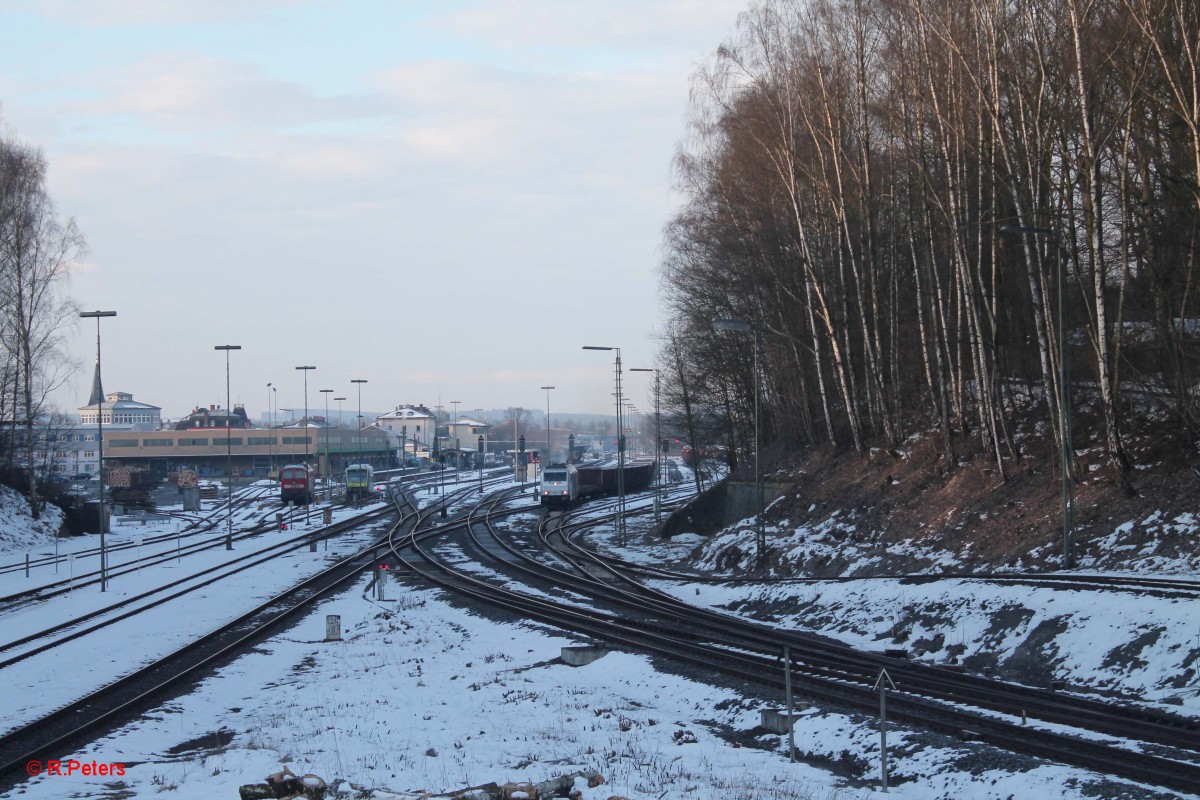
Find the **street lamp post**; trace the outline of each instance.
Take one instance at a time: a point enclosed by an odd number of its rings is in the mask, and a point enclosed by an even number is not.
[[[1060,453],[1063,534],[1062,539],[1062,565],[1069,570],[1073,565],[1073,522],[1074,488],[1070,476],[1073,433],[1072,428],[1069,366],[1067,346],[1064,300],[1065,296],[1065,275],[1067,270],[1068,254],[1060,232],[1051,228],[1004,225],[1000,230],[1006,233],[1046,236],[1055,239],[1059,255],[1059,267],[1057,275],[1057,315],[1059,363],[1059,399],[1061,448]]]
[[[661,435],[660,412],[660,376],[658,368],[631,368],[630,372],[653,372],[655,383],[655,469],[656,473],[655,480],[655,495],[654,508],[656,526],[661,522],[661,486],[662,478],[661,449],[662,442]]]
[[[333,399],[338,402],[339,414],[339,451],[343,458],[343,465],[345,465],[344,442],[341,432],[343,423],[342,402],[348,398],[344,397],[334,397]]]
[[[106,592],[107,580],[106,520],[103,451],[103,410],[104,396],[101,377],[101,350],[100,317],[116,317],[117,311],[93,311],[79,313],[81,318],[95,318],[97,326],[97,350],[96,383],[94,397],[97,413],[97,447],[98,459],[97,474],[99,481],[99,517],[100,539],[100,587],[102,592]]]
[[[441,498],[441,506],[440,513],[441,517],[445,518],[447,514],[446,509],[446,500],[444,492],[444,463],[441,462],[440,455],[440,438],[435,431],[433,447],[434,447],[434,463],[438,464],[439,484],[439,494]]]
[[[403,487],[406,475],[407,451],[407,425],[402,425],[400,441],[401,447],[400,457],[401,467],[401,486]]]
[[[551,444],[550,398],[550,391],[555,389],[555,386],[548,385],[539,387],[546,392],[546,427],[547,431],[546,448],[544,456],[546,463],[549,463]]]
[[[295,366],[295,369],[303,372],[304,380],[304,432],[305,454],[304,463],[307,468],[310,456],[309,426],[307,398],[307,372],[317,368],[312,365]],[[306,492],[305,500],[306,516],[305,523],[307,526],[309,519],[310,493]]]
[[[759,352],[761,344],[760,331],[751,321],[743,319],[731,319],[717,318],[712,320],[712,329],[718,331],[753,332],[754,427],[755,447],[755,479],[758,509],[756,521],[756,540],[758,566],[762,566],[765,555],[764,496],[761,472],[760,445],[760,405]]]
[[[461,449],[459,445],[459,438],[456,434],[453,441],[454,445],[455,485],[458,481],[458,472],[461,465]],[[457,407],[462,401],[452,400],[454,401],[448,401],[453,407],[451,424],[455,425],[457,430],[458,417],[457,412]],[[449,424],[447,427],[447,434],[449,439]]]
[[[359,463],[362,463],[362,430],[361,397],[361,388],[362,384],[368,383],[368,379],[352,379],[351,383],[356,384],[358,393],[357,401],[357,421],[358,429],[356,433],[357,445],[357,455]]]
[[[274,427],[273,398],[274,388],[272,383],[268,382],[267,386],[268,390],[268,428],[271,432],[270,436],[269,445],[270,461],[271,465],[270,469],[271,473],[275,473],[275,438]]]
[[[477,452],[479,459],[479,491],[481,495],[483,492],[483,484],[484,462],[485,459],[484,452],[485,443],[483,435],[479,435],[477,441]]]
[[[220,345],[213,348],[217,351],[224,351],[226,355],[227,403],[226,407],[227,421],[226,433],[227,449],[227,474],[229,483],[228,494],[226,550],[232,550],[232,518],[233,496],[233,475],[231,449],[232,427],[232,409],[230,399],[230,351],[242,349],[240,345]]]
[[[311,365],[305,366],[296,366],[295,369],[303,371],[304,379],[304,416],[303,420],[304,426],[305,458],[304,462],[307,466],[310,457],[308,427],[309,422],[308,415],[307,392],[307,372],[317,368]]]
[[[324,429],[325,461],[323,473],[325,478],[326,494],[326,499],[328,503],[332,503],[332,486],[331,481],[332,473],[331,460],[329,448],[329,408],[328,403],[329,399],[329,395],[335,391],[331,389],[320,389],[319,391],[325,395],[325,412]]]
[[[625,543],[626,523],[625,474],[625,440],[623,420],[621,380],[622,376],[621,361],[621,349],[617,347],[595,346],[583,346],[583,350],[610,351],[615,351],[615,389],[617,424],[618,480],[617,528],[619,541],[622,547]]]

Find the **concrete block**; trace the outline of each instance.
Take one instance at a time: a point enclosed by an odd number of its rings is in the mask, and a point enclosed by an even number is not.
[[[571,666],[584,666],[594,662],[603,656],[607,651],[601,647],[591,646],[569,646],[561,648],[560,658],[563,662]]]

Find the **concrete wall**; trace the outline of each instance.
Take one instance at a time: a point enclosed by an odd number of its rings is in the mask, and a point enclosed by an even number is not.
[[[755,482],[731,481],[725,480],[707,490],[689,504],[672,513],[663,524],[661,534],[666,537],[688,532],[710,535],[738,521],[755,515],[758,510],[758,497]],[[763,482],[763,501],[766,506],[784,494],[789,487],[779,484]]]

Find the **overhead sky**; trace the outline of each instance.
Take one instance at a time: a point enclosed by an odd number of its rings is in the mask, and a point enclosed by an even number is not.
[[[117,310],[101,324],[104,385],[156,405],[174,420],[198,405],[225,404],[225,356],[214,345],[241,344],[231,355],[231,396],[255,418],[266,411],[271,382],[281,408],[300,408],[305,400],[300,365],[309,365],[308,406],[320,412],[326,387],[353,409],[361,377],[363,409],[387,410],[403,402],[474,408],[543,407],[551,384],[551,412],[602,412],[612,410],[613,353],[583,352],[582,345],[620,346],[625,367],[653,367],[661,316],[658,292],[663,226],[681,200],[672,190],[671,157],[684,135],[690,77],[730,34],[748,0],[467,0],[327,2],[259,0],[10,0],[0,7],[0,123],[9,137],[42,148],[49,165],[49,188],[63,215],[75,218],[90,246],[68,289],[85,310]],[[79,368],[53,401],[67,411],[86,403],[95,357],[95,320],[80,320],[69,349]],[[650,408],[650,374],[626,374],[626,394],[642,408]]]

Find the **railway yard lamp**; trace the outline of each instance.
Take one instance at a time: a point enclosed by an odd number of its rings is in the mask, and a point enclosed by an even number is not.
[[[1057,319],[1058,333],[1060,436],[1061,446],[1060,455],[1063,533],[1062,538],[1062,566],[1068,569],[1073,566],[1073,551],[1074,527],[1073,523],[1074,487],[1070,477],[1073,439],[1071,413],[1070,379],[1064,304],[1065,292],[1064,287],[1068,261],[1068,253],[1059,231],[1050,228],[1004,225],[999,229],[1005,233],[1045,236],[1055,240],[1059,255],[1059,267],[1057,275]]]
[[[107,525],[106,520],[103,450],[103,409],[104,397],[101,378],[101,351],[100,318],[105,317],[116,317],[117,311],[91,311],[78,314],[82,318],[95,318],[97,326],[97,354],[95,384],[92,397],[97,413],[97,476],[99,480],[99,519],[100,541],[100,590],[105,593],[107,582],[107,554],[105,538]]]
[[[226,356],[226,368],[227,402],[226,408],[227,420],[226,432],[227,454],[227,472],[229,484],[228,493],[226,550],[232,550],[233,475],[231,449],[232,428],[233,424],[232,411],[230,400],[230,351],[242,349],[240,345],[220,345],[213,348],[217,351],[224,351]]]
[[[307,384],[307,372],[317,368],[311,365],[306,366],[296,366],[295,369],[303,371],[304,379],[304,419],[303,417],[304,428],[305,458],[304,462],[307,466],[310,456],[309,446],[308,423]]]
[[[362,463],[362,432],[361,395],[361,388],[362,384],[368,383],[368,379],[352,379],[351,383],[356,384],[358,391],[358,402],[357,421],[358,429],[356,434],[357,446],[358,463]]]
[[[454,425],[456,434],[453,440],[454,452],[455,478],[455,485],[458,481],[458,472],[461,466],[461,451],[459,445],[459,438],[457,435],[457,428],[458,420],[457,407],[463,401],[447,401],[453,406],[452,417],[450,424]],[[450,428],[448,424],[447,429],[447,437],[449,442],[450,436]]]
[[[583,350],[606,351],[615,351],[615,389],[617,425],[618,474],[617,479],[618,493],[617,516],[617,529],[619,541],[622,547],[625,543],[626,523],[625,472],[625,440],[623,419],[621,379],[622,375],[621,362],[621,351],[620,347],[596,346],[583,346]]]
[[[275,457],[274,406],[275,388],[270,381],[267,385],[268,391],[268,427],[271,432],[269,442],[270,464],[270,469],[271,473],[275,473]]]
[[[484,457],[484,449],[485,443],[483,435],[479,435],[477,441],[477,452],[479,459],[479,491],[482,496],[483,490]]]
[[[555,389],[555,386],[542,386],[539,388],[546,391],[546,428],[547,432],[546,445],[544,457],[549,464],[551,445],[551,433],[550,410],[550,391]]]
[[[338,402],[339,414],[339,453],[343,459],[343,466],[345,465],[344,440],[342,433],[343,427],[342,401],[346,401],[347,397],[335,397],[334,400]]]
[[[441,497],[441,503],[440,516],[446,518],[446,504],[444,490],[444,465],[440,459],[440,437],[435,433],[433,447],[433,453],[434,463],[438,465],[439,483],[439,494]]]
[[[304,463],[307,470],[310,457],[310,444],[308,412],[307,395],[307,372],[317,368],[312,365],[295,366],[295,369],[303,372],[304,378],[304,416],[303,420],[304,428],[304,434],[305,454]],[[306,513],[305,524],[308,525],[309,521],[309,508],[311,501],[311,492],[306,492],[305,497],[305,505]]]
[[[755,480],[758,510],[756,521],[756,541],[758,566],[762,566],[765,555],[764,496],[761,471],[760,448],[760,425],[759,352],[761,345],[760,331],[751,321],[743,319],[714,318],[711,323],[713,331],[751,332],[753,337],[754,426],[755,454]]]
[[[329,445],[329,406],[328,408],[329,395],[335,391],[331,389],[320,389],[319,391],[325,396],[324,445],[325,454],[324,459],[325,463],[323,473],[325,478],[327,502],[332,503],[332,483],[331,485],[332,472],[331,459]]]
[[[630,372],[654,372],[655,410],[655,495],[654,508],[656,526],[661,520],[661,484],[662,480],[661,447],[662,443],[661,432],[660,403],[660,375],[657,368],[631,368]]]

